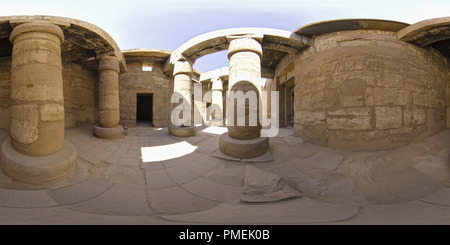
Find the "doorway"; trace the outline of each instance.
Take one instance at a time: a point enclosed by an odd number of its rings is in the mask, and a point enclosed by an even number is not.
[[[137,124],[153,126],[153,94],[149,93],[138,93],[137,96],[136,116],[136,120]]]

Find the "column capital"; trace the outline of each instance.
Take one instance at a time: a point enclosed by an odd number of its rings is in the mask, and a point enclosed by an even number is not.
[[[64,34],[62,30],[58,25],[47,22],[42,22],[35,21],[31,22],[27,22],[22,24],[20,24],[14,27],[9,39],[11,43],[14,43],[14,40],[20,35],[25,33],[34,32],[42,32],[52,34],[58,37],[61,43],[64,41]]]
[[[173,72],[173,76],[175,76],[179,74],[185,74],[191,76],[193,76],[193,67],[190,61],[186,60],[179,60],[175,62]]]
[[[114,72],[120,73],[120,67],[118,58],[115,56],[108,55],[104,55],[104,56],[99,57],[99,65],[98,72],[100,73],[104,71],[109,70],[116,71]]]
[[[254,38],[248,36],[245,36],[241,37],[236,37],[231,39],[228,50],[228,54],[227,55],[229,59],[234,54],[240,52],[253,52],[257,54],[262,58],[262,47],[260,42]]]

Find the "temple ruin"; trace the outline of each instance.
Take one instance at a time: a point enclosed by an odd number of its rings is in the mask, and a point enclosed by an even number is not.
[[[431,19],[412,24],[385,20],[363,19],[350,19],[327,21],[310,24],[293,31],[264,28],[234,28],[215,31],[195,37],[173,51],[149,49],[120,50],[112,37],[95,25],[75,19],[47,16],[10,16],[0,18],[0,129],[7,129],[11,136],[2,143],[0,163],[2,170],[13,179],[32,184],[56,182],[72,175],[76,167],[77,148],[64,137],[65,129],[92,126],[94,135],[100,139],[111,140],[126,137],[126,129],[134,127],[142,121],[146,121],[150,127],[166,128],[173,137],[194,137],[197,133],[197,127],[193,122],[196,113],[202,117],[208,106],[214,105],[224,113],[214,114],[207,123],[212,126],[227,126],[227,104],[225,96],[228,91],[279,91],[279,126],[292,127],[296,136],[307,142],[340,149],[369,151],[397,148],[428,137],[450,127],[450,78],[448,60],[450,56],[450,17]],[[260,157],[270,152],[270,138],[261,136],[261,125],[229,126],[227,132],[220,136],[219,146],[222,153],[232,158],[249,159]],[[192,68],[197,58],[226,49],[230,66],[213,71],[200,71]],[[186,108],[192,111],[191,119],[175,127],[171,121],[171,112],[177,104],[170,102],[174,92],[187,101]],[[211,103],[194,99],[194,84],[200,85],[204,93],[211,91]],[[260,85],[262,77],[267,80],[265,86]]]

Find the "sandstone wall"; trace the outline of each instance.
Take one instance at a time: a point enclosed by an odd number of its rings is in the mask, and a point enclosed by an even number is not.
[[[65,127],[67,128],[90,125],[94,124],[95,120],[95,116],[94,109],[96,104],[94,92],[95,92],[98,78],[96,74],[88,70],[83,69],[80,65],[74,64],[65,64],[63,71],[65,122]],[[11,58],[6,58],[1,60],[0,61],[0,128],[9,129],[9,122],[10,118],[9,114],[10,94],[10,80]]]
[[[446,80],[447,66],[445,58],[433,49],[424,49],[398,40],[395,33],[379,31],[364,31],[360,30],[331,33],[315,37],[313,46],[301,53],[294,62],[295,92],[294,110],[295,120],[295,133],[308,141],[345,149],[382,149],[396,147],[431,135],[445,128],[446,94]]]
[[[447,128],[450,128],[450,63],[448,59],[447,62],[447,81],[446,98],[446,102],[447,108],[446,112],[447,118]]]
[[[96,122],[96,109],[97,101],[96,92],[98,89],[98,74],[89,70],[85,69],[81,66],[73,63],[65,65],[63,69],[64,96],[65,118],[65,127],[68,128],[92,125]]]
[[[120,124],[124,126],[132,127],[136,126],[136,115],[137,93],[153,93],[153,123],[154,127],[164,127],[169,125],[170,121],[170,117],[172,110],[172,105],[170,102],[173,90],[173,79],[163,74],[163,70],[161,64],[151,63],[148,65],[152,66],[152,71],[142,71],[142,63],[136,62],[136,63],[127,61],[127,72],[120,75],[119,80],[120,106]]]
[[[11,57],[6,57],[8,58],[4,58],[0,59],[0,128],[7,129],[9,129],[9,123],[10,119],[9,112],[10,90],[10,77],[11,61]]]

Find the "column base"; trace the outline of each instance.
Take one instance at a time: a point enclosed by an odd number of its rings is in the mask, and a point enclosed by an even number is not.
[[[186,137],[195,136],[197,132],[197,127],[195,126],[180,126],[180,127],[170,124],[169,127],[169,134],[173,136],[180,137]]]
[[[269,151],[269,138],[265,137],[260,137],[255,139],[247,140],[241,140],[235,139],[230,137],[228,133],[225,133],[220,136],[219,145],[221,152],[229,156],[237,158],[246,159],[253,158],[261,156],[265,154]]]
[[[100,138],[105,139],[116,139],[122,137],[124,133],[124,129],[123,126],[119,125],[119,126],[112,128],[107,128],[98,126],[94,126],[94,135]]]
[[[4,173],[6,174],[15,180],[30,184],[47,184],[57,182],[69,177],[75,172],[77,155],[75,147],[69,141],[65,140],[63,147],[61,150],[53,154],[46,156],[28,156],[15,151],[11,143],[11,139],[9,138],[3,142],[0,157],[0,165]]]

